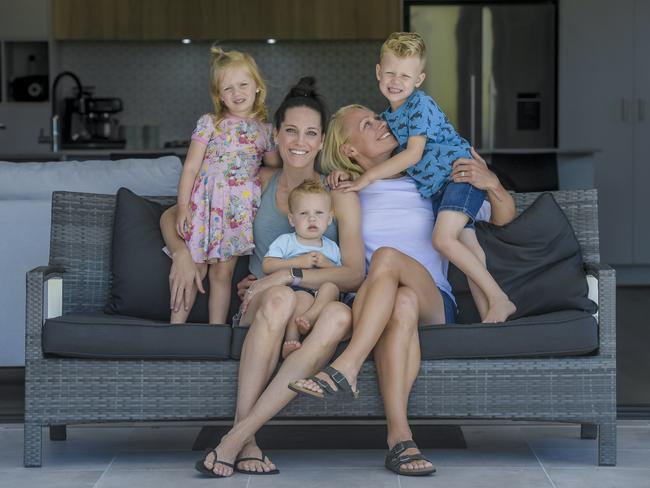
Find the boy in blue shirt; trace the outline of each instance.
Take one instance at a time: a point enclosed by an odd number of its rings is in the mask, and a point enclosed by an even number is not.
[[[390,35],[381,48],[380,63],[375,67],[380,90],[391,106],[381,114],[400,144],[396,154],[384,163],[368,170],[353,182],[346,182],[336,187],[356,192],[376,180],[391,177],[404,171],[415,181],[421,196],[431,198],[436,218],[432,239],[434,247],[466,274],[474,299],[483,322],[503,322],[517,309],[490,274],[485,263],[485,255],[478,242],[474,228],[475,218],[485,199],[485,192],[465,182],[457,183],[450,179],[453,162],[459,158],[472,158],[469,143],[459,135],[435,101],[423,91],[418,90],[425,78],[425,46],[422,38],[418,33],[397,32]]]

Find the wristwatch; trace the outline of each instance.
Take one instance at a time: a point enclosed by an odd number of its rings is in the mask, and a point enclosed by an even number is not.
[[[303,270],[300,268],[299,268],[294,267],[290,268],[290,274],[292,279],[291,286],[298,286],[302,280],[303,276]]]

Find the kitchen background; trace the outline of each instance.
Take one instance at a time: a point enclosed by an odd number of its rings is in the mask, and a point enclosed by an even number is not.
[[[303,74],[314,74],[332,109],[348,103],[363,103],[378,111],[385,106],[374,79],[374,67],[381,41],[387,33],[400,28],[409,4],[427,3],[390,0],[23,0],[0,0],[0,160],[52,160],[61,158],[108,157],[108,153],[51,153],[47,137],[50,133],[51,101],[47,95],[44,101],[17,101],[9,83],[18,76],[47,75],[50,87],[56,74],[66,70],[76,73],[84,86],[94,86],[94,97],[121,97],[125,110],[114,115],[130,136],[126,150],[137,150],[162,151],[165,142],[187,140],[199,115],[212,109],[207,90],[209,47],[214,39],[221,39],[223,47],[246,50],[256,58],[269,84],[269,107],[272,112],[289,86]],[[558,187],[599,189],[601,260],[617,270],[618,298],[619,405],[633,412],[640,408],[650,412],[650,356],[646,353],[650,338],[650,227],[648,223],[650,164],[646,141],[650,140],[650,121],[647,114],[650,95],[650,0],[572,0],[511,2],[496,0],[493,4],[549,4],[556,7],[556,93],[555,140],[553,146],[498,154],[483,153],[493,159],[507,158],[508,174],[519,174],[527,186],[539,183],[538,170],[551,160]],[[73,96],[73,85],[69,78],[61,79],[57,97]],[[143,141],[143,126],[153,126],[157,141]],[[180,43],[186,29],[198,34],[190,45]],[[0,366],[17,366],[16,358],[0,358]],[[278,44],[265,43],[267,37],[278,37]],[[481,2],[458,0],[457,4],[476,4]],[[429,2],[448,5],[448,1]]]
[[[210,43],[202,42],[185,45],[177,42],[141,43],[126,42],[102,43],[61,42],[58,46],[58,65],[60,70],[67,70],[76,74],[84,85],[94,86],[94,97],[112,96],[122,98],[124,111],[117,115],[121,124],[138,128],[148,125],[159,126],[159,144],[150,144],[152,148],[161,147],[165,142],[188,140],[199,116],[204,113],[213,111],[209,90]],[[383,110],[384,102],[375,80],[375,66],[381,41],[332,41],[328,42],[282,42],[272,45],[262,42],[219,43],[226,50],[241,50],[250,53],[258,64],[267,83],[268,91],[267,105],[271,116],[292,84],[305,75],[313,75],[332,110],[349,103],[362,103],[376,110]],[[141,148],[143,142],[127,140],[127,147]],[[68,84],[68,97],[72,87]]]

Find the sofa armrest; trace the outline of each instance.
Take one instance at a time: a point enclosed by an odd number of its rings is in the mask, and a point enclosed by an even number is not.
[[[64,273],[63,267],[49,266],[41,266],[28,271],[26,275],[26,288],[25,341],[25,360],[27,365],[30,360],[36,360],[42,358],[41,336],[42,328],[45,318],[45,308],[46,298],[44,286],[51,278],[60,278]]]
[[[616,351],[616,283],[615,270],[606,264],[594,263],[586,263],[585,268],[587,275],[596,278],[598,285],[598,299],[599,344],[600,354],[609,356],[615,359]]]

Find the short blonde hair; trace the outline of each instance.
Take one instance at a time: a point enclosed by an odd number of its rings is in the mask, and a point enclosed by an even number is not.
[[[322,194],[326,196],[330,199],[329,193],[321,181],[316,178],[308,178],[290,192],[288,200],[289,211],[292,212],[297,200],[299,196],[303,195],[318,194]]]
[[[250,117],[266,123],[268,115],[265,103],[267,92],[266,85],[262,77],[259,69],[254,59],[249,54],[238,51],[225,51],[217,46],[211,46],[211,52],[212,56],[210,65],[210,93],[215,109],[215,125],[225,118],[227,109],[223,103],[219,87],[222,78],[225,71],[231,67],[240,66],[246,69],[257,85],[259,91],[256,96]]]
[[[421,64],[421,68],[424,69],[426,58],[426,48],[422,36],[414,32],[392,32],[388,37],[381,47],[380,56],[380,62],[383,58],[386,52],[390,52],[399,58],[411,57],[415,56],[419,57]]]
[[[348,135],[345,129],[343,120],[347,113],[354,109],[366,110],[370,110],[366,107],[358,104],[353,104],[342,107],[331,117],[326,134],[321,159],[321,169],[326,175],[336,170],[342,170],[350,173],[353,178],[360,176],[364,171],[362,167],[342,152],[341,147],[348,142]]]

